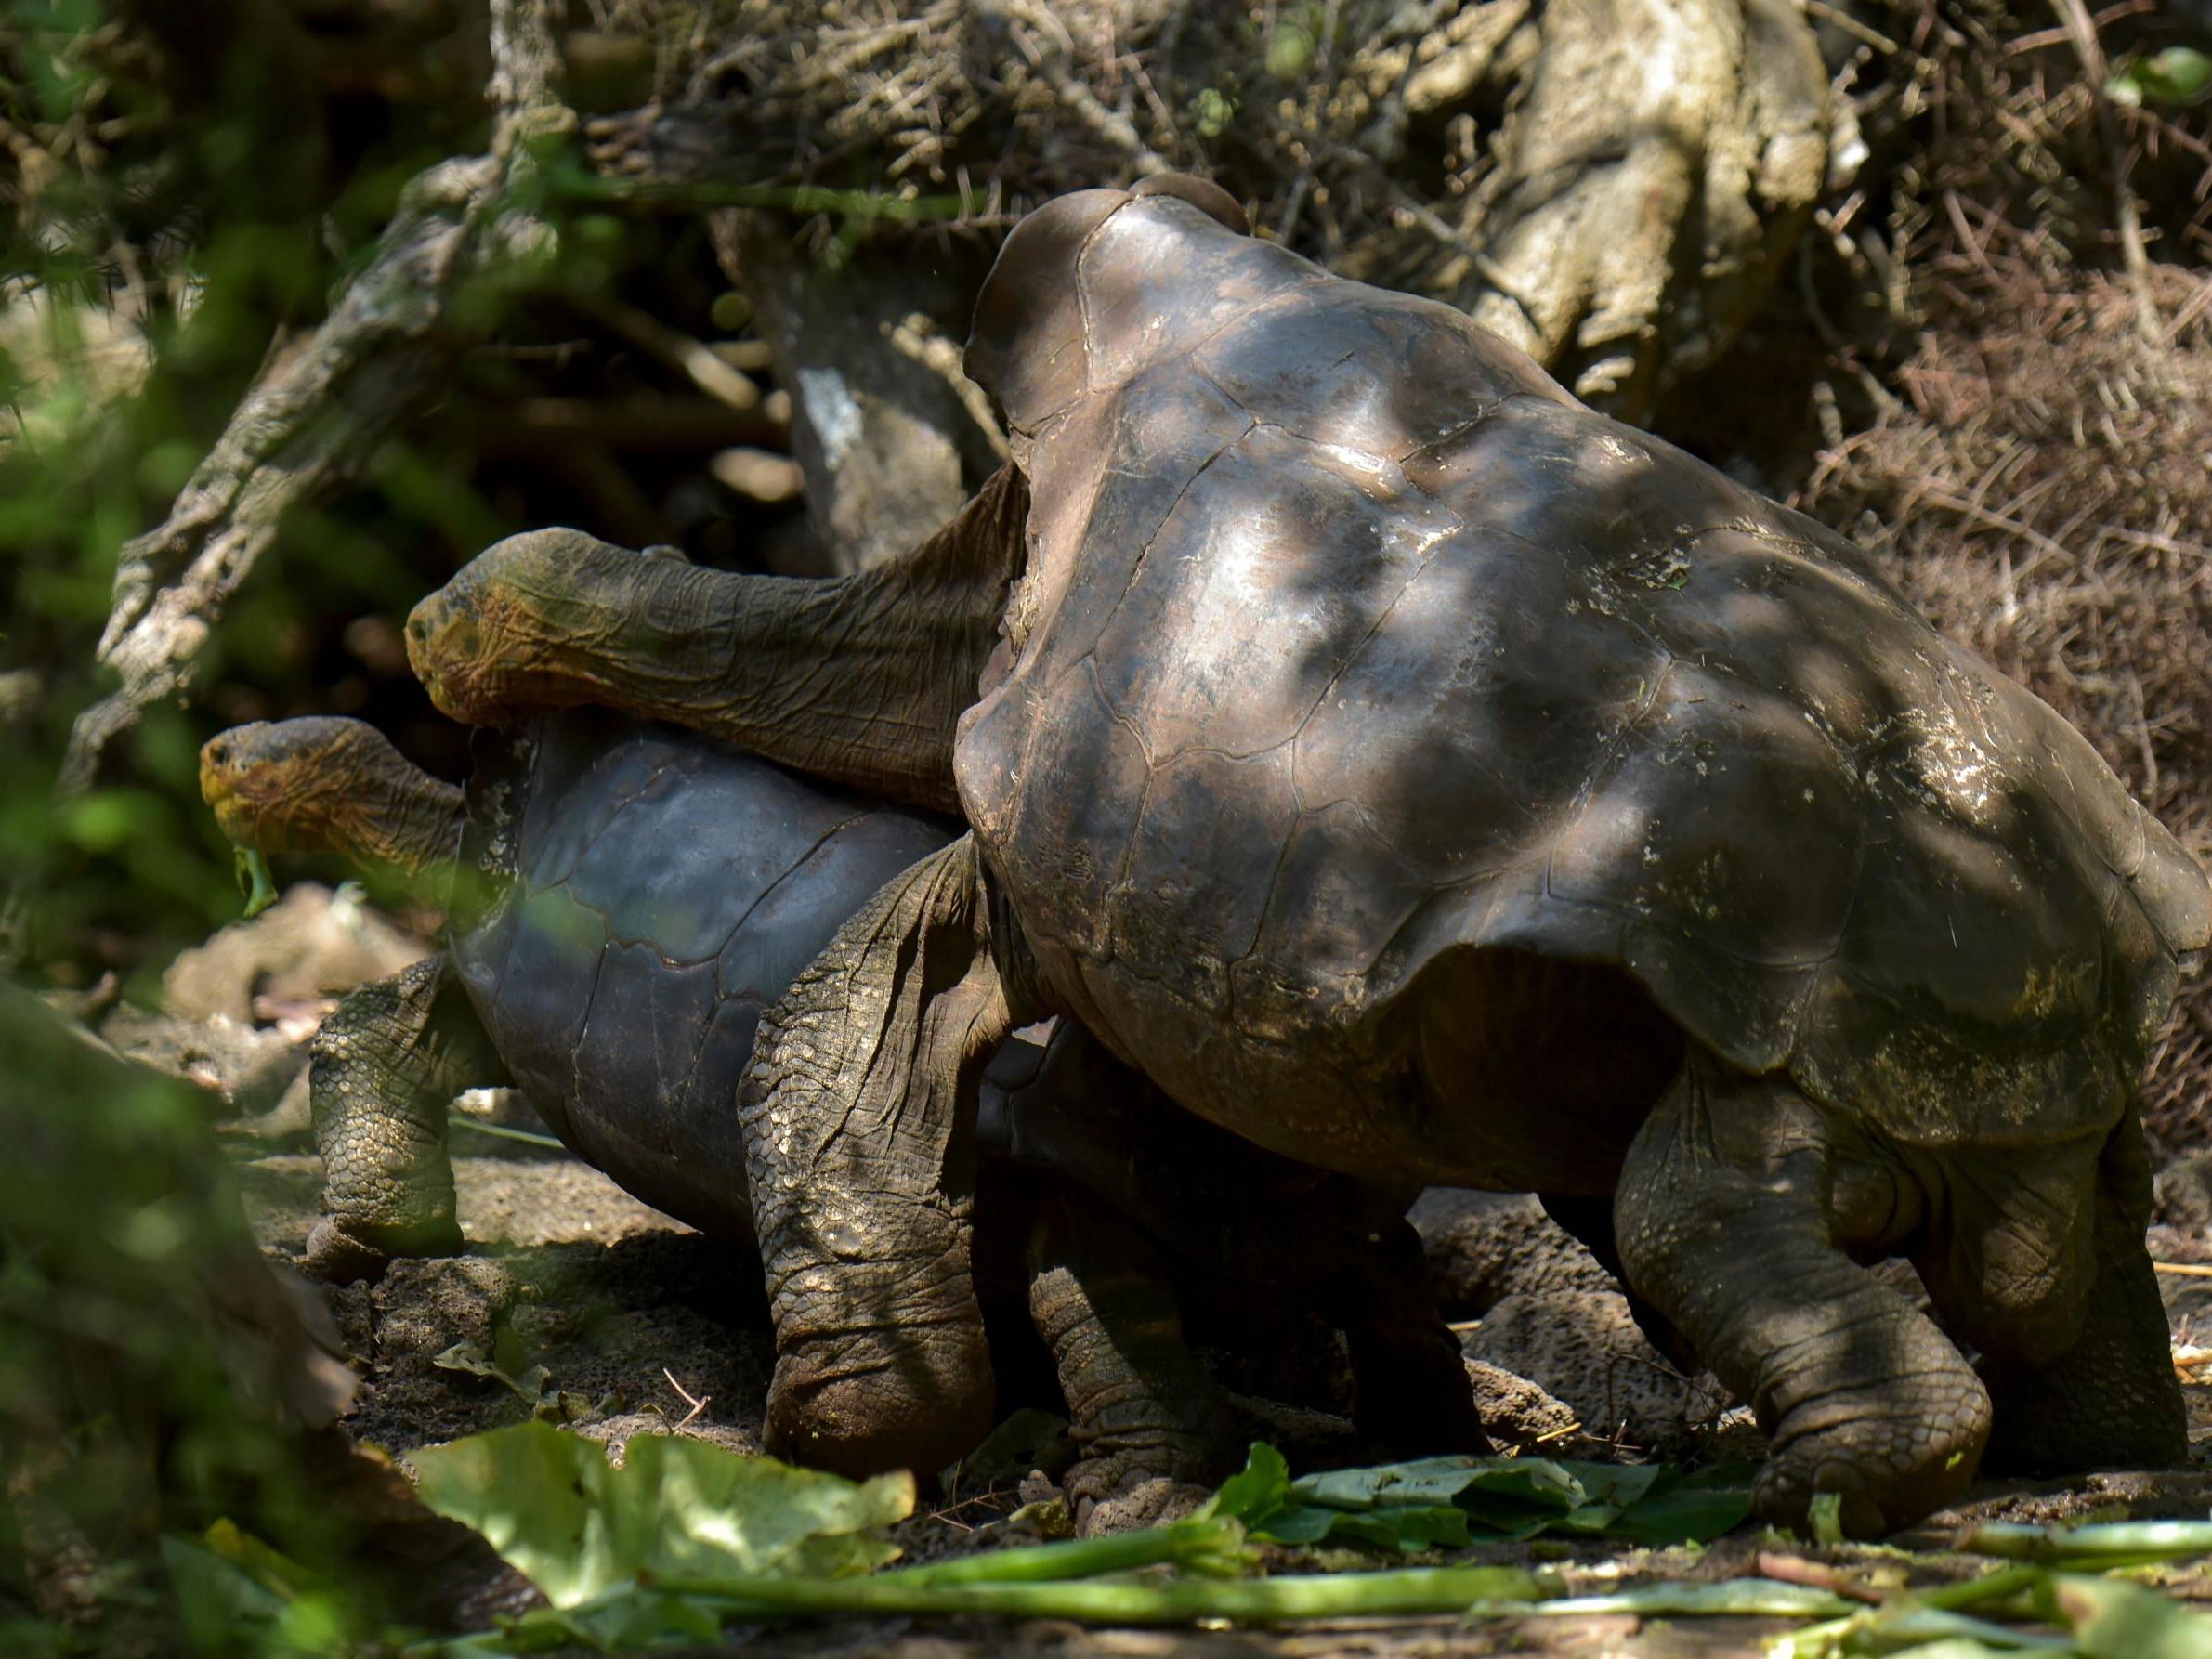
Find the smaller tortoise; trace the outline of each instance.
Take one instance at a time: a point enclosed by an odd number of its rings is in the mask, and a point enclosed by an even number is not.
[[[449,1253],[461,1248],[446,1137],[448,1102],[462,1088],[512,1080],[572,1151],[640,1198],[712,1235],[755,1247],[735,1095],[761,1012],[882,882],[953,839],[954,825],[818,784],[699,738],[587,711],[544,720],[512,740],[478,731],[466,793],[421,771],[362,722],[316,717],[235,727],[203,751],[203,790],[229,839],[265,852],[335,851],[414,880],[445,879],[454,895],[444,953],[349,994],[314,1039],[311,1091],[329,1213],[310,1239],[309,1263],[327,1276],[363,1276],[397,1255]],[[1257,1294],[1286,1287],[1348,1332],[1362,1433],[1405,1449],[1482,1444],[1457,1345],[1436,1316],[1404,1208],[1372,1189],[1266,1155],[1182,1113],[1065,1021],[1046,1046],[1008,1042],[982,1079],[975,1203],[988,1246],[977,1270],[1023,1285],[1089,1454],[1068,1481],[1080,1510],[1104,1501],[1096,1525],[1145,1518],[1220,1470],[1240,1443],[1237,1420],[1181,1341],[1174,1297],[1150,1271],[1161,1250]],[[988,1426],[990,1401],[964,1401],[938,1423],[901,1414],[839,1442],[841,1468],[936,1467],[963,1453]],[[940,1333],[917,1324],[856,1361],[861,1404],[840,1425],[858,1430],[868,1366],[927,1370]],[[886,1258],[875,1265],[887,1285],[968,1274],[966,1261]],[[840,1258],[866,1272],[865,1238],[840,1246]]]

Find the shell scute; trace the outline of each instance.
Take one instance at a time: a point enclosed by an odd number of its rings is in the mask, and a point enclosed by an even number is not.
[[[1558,387],[1527,359],[1508,352],[1462,316],[1403,296],[1368,294],[1333,283],[1295,293],[1208,341],[1192,357],[1192,365],[1257,419],[1329,448],[1396,463],[1472,425],[1512,396],[1556,394]],[[1429,364],[1433,372],[1379,381],[1367,370],[1378,359]]]
[[[1144,568],[1133,578],[1092,652],[1105,697],[1128,717],[1157,761],[1198,746],[1232,755],[1254,754],[1289,743],[1394,601],[1459,520],[1418,496],[1386,513],[1329,457],[1315,458],[1314,446],[1277,428],[1253,427],[1194,474],[1153,538]],[[1315,582],[1316,550],[1326,547],[1356,559],[1357,582]]]
[[[1124,864],[1107,888],[1107,913],[1115,952],[1198,1006],[1223,1012],[1228,1005],[1228,965],[1250,954],[1265,913],[1271,886],[1267,877],[1299,816],[1287,751],[1239,759],[1212,751],[1187,751],[1164,760],[1153,769]],[[1181,944],[1164,952],[1158,944],[1164,928]],[[1167,834],[1146,832],[1157,824],[1173,827]]]
[[[456,909],[449,938],[453,961],[511,1075],[565,1141],[636,1195],[699,1227],[749,1229],[744,1158],[730,1102],[762,1012],[880,886],[951,839],[954,827],[929,816],[883,807],[701,738],[593,710],[544,718],[516,739],[482,743],[470,784],[463,855],[482,901]]]
[[[792,874],[793,856],[804,856],[815,836],[829,833],[836,825],[814,821],[819,804],[785,775],[766,769],[739,777],[706,764],[711,757],[696,751],[667,754],[578,861],[568,881],[580,901],[609,916],[621,938],[650,943],[663,959],[676,964],[703,963],[718,956],[761,897]],[[624,820],[635,820],[636,830],[625,833]]]
[[[1104,217],[1087,237],[1076,260],[1074,286],[1081,306],[1089,390],[1093,394],[1119,389],[1148,367],[1169,361],[1186,363],[1195,348],[1221,330],[1270,315],[1286,296],[1329,280],[1317,267],[1277,245],[1236,237],[1196,205],[1172,197],[1152,197]]]

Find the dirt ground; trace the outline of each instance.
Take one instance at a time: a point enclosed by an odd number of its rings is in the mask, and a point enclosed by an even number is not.
[[[460,1259],[395,1264],[378,1284],[329,1290],[328,1299],[366,1386],[349,1425],[356,1435],[399,1452],[521,1419],[535,1408],[617,1448],[637,1433],[692,1433],[739,1451],[756,1451],[773,1350],[753,1262],[639,1204],[576,1160],[457,1129],[456,1178],[468,1253]],[[1370,1620],[1267,1632],[1088,1629],[1050,1620],[1012,1626],[901,1619],[818,1622],[735,1634],[720,1652],[959,1659],[998,1654],[1267,1656],[1547,1654],[1671,1656],[1751,1653],[1780,1624],[1752,1620],[1529,1619],[1472,1627],[1439,1619]],[[2101,1519],[2205,1516],[2212,1495],[2212,1386],[2189,1389],[2199,1468],[2171,1475],[2101,1475],[2071,1483],[1978,1488],[1971,1505],[1936,1516],[1901,1541],[1936,1550],[1967,1520],[2045,1521],[2098,1510]],[[1758,1574],[1762,1549],[1818,1560],[1824,1552],[1744,1533],[1703,1548],[1629,1553],[1584,1542],[1492,1548],[1472,1560],[1551,1563],[1583,1593],[1654,1578],[1713,1579]],[[910,1557],[924,1559],[1030,1538],[1006,1522],[1022,1500],[1011,1468],[960,1482],[900,1530]],[[299,1251],[313,1219],[321,1172],[311,1152],[240,1144],[248,1210],[266,1247],[281,1260]],[[2162,1274],[2182,1355],[2212,1324],[2212,1278]],[[2161,1190],[2167,1213],[2188,1220],[2207,1191],[2194,1169],[2168,1175]],[[2160,1226],[2153,1251],[2167,1261],[2207,1256],[2202,1230]],[[1700,1432],[1731,1456],[1758,1455],[1738,1420]],[[1524,1281],[1552,1271],[1528,1265],[1550,1244],[1507,1241]],[[521,1606],[530,1593],[519,1584],[484,1587],[487,1610]],[[1287,1560],[1286,1569],[1356,1566],[1360,1558],[1338,1551]],[[506,1367],[517,1385],[453,1366],[479,1356]],[[2179,1591],[2212,1604],[2212,1573],[2178,1584]],[[1464,1249],[1438,1256],[1446,1272],[1467,1278]],[[1433,1234],[1452,1225],[1430,1206],[1423,1217]],[[1478,1352],[1484,1322],[1468,1321],[1467,1343]],[[1494,1292],[1462,1283],[1450,1296]]]

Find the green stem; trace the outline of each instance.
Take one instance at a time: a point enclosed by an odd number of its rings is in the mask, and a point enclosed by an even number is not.
[[[1244,1527],[1233,1519],[1186,1522],[1115,1535],[979,1553],[955,1560],[897,1570],[879,1575],[877,1582],[897,1582],[910,1587],[1053,1581],[1088,1578],[1162,1563],[1201,1566],[1239,1550],[1244,1541]]]
[[[2070,1527],[1986,1523],[1978,1526],[1959,1547],[1964,1552],[2043,1562],[2091,1562],[2106,1566],[2173,1560],[2212,1552],[2212,1522],[2166,1521],[2103,1523]]]
[[[1543,1583],[1533,1574],[1511,1568],[1431,1568],[1373,1573],[1283,1576],[1269,1579],[903,1584],[897,1574],[859,1579],[656,1579],[652,1587],[671,1594],[721,1601],[733,1616],[814,1614],[986,1615],[1147,1625],[1176,1624],[1212,1618],[1261,1622],[1351,1617],[1459,1613],[1477,1604],[1499,1606],[1536,1601],[1543,1593]]]
[[[1984,1604],[2032,1587],[2046,1576],[2040,1566],[2024,1565],[2001,1569],[1980,1577],[1913,1593],[1908,1600],[1916,1606],[1947,1610]]]
[[[913,223],[960,220],[982,213],[982,202],[955,193],[902,197],[807,185],[779,185],[707,179],[653,184],[592,173],[578,167],[562,166],[552,176],[556,193],[573,200],[626,202],[668,206],[734,206],[765,208],[800,215],[832,214],[850,218]]]
[[[510,1140],[547,1149],[565,1151],[564,1143],[553,1136],[479,1122],[465,1116],[454,1116],[452,1119],[452,1125],[484,1135]]]
[[[1515,1615],[1576,1616],[1625,1613],[1641,1617],[1726,1615],[1732,1616],[1826,1617],[1854,1611],[1854,1604],[1824,1589],[1757,1578],[1699,1583],[1661,1583],[1634,1587],[1612,1593],[1545,1600],[1540,1606],[1523,1609],[1481,1609],[1486,1613],[1512,1611]]]

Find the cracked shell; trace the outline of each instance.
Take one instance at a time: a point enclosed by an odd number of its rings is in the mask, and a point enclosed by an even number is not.
[[[1628,1052],[1692,1039],[1749,1072],[1787,1070],[1806,1092],[1919,1147],[2026,1143],[2100,1134],[2116,1120],[2184,960],[2212,930],[2205,876],[2067,724],[1979,658],[1941,639],[1854,546],[1646,434],[1598,416],[1455,309],[1335,278],[1171,190],[1063,197],[1016,228],[980,298],[967,365],[1002,407],[1032,494],[1028,568],[1010,609],[1011,665],[963,722],[956,761],[962,802],[1049,983],[1079,1017],[1187,1104],[1267,1145],[1370,1175],[1602,1192],[1607,1177],[1559,1117],[1610,1111],[1596,1139],[1621,1144],[1668,1071]]]
[[[733,1102],[761,1014],[881,885],[952,838],[955,825],[806,779],[705,738],[592,710],[543,717],[514,737],[478,730],[450,946],[466,990],[513,1078],[567,1144],[635,1195],[692,1225],[727,1237],[752,1234],[745,1157]]]

